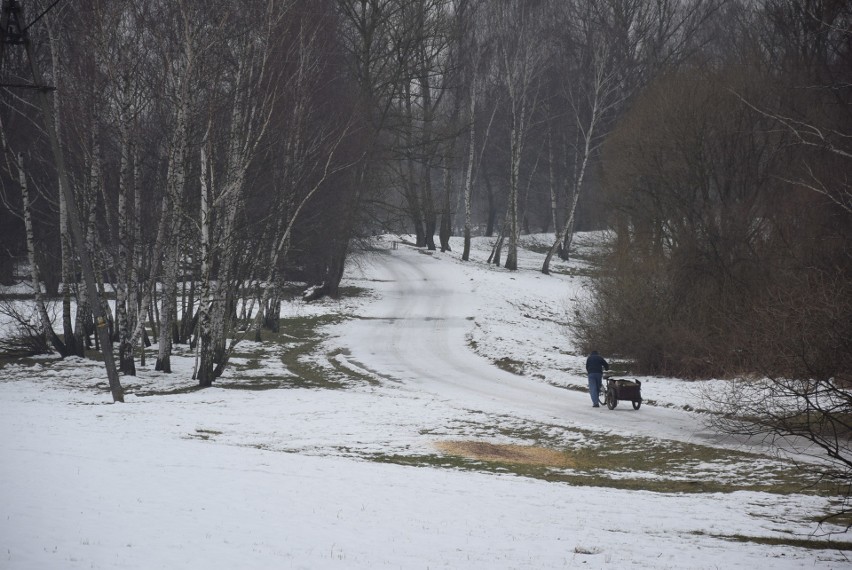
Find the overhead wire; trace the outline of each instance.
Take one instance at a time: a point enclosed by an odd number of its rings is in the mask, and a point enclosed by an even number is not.
[[[48,13],[58,4],[64,0],[56,0],[37,17],[23,28],[22,32],[26,32],[30,27],[36,23],[43,17]]]

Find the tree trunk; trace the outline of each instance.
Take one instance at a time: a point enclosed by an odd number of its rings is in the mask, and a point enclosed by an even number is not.
[[[561,248],[561,257],[567,260],[569,254],[570,242],[569,236],[573,236],[573,230],[578,201],[590,155],[592,151],[592,139],[595,132],[595,127],[597,120],[597,115],[593,115],[589,128],[585,131],[583,152],[579,171],[576,176],[573,189],[573,194],[564,225],[557,233],[556,238],[545,258],[541,272],[549,275],[549,266],[553,256]],[[593,112],[597,113],[596,106]]]
[[[114,286],[116,298],[116,322],[118,338],[119,369],[124,375],[136,376],[136,371],[133,350],[133,345],[131,341],[134,324],[128,314],[129,270],[130,262],[128,248],[130,240],[128,234],[129,221],[128,216],[128,197],[129,189],[132,183],[130,133],[126,117],[120,117],[121,162],[120,162],[118,208],[118,244],[117,277]],[[99,151],[95,151],[93,162],[93,171],[100,173],[99,156]],[[98,149],[97,141],[94,148]]]
[[[129,340],[132,351],[139,340],[135,331],[140,328],[144,331],[145,310],[142,306],[143,299],[140,298],[140,289],[139,274],[142,267],[141,224],[141,210],[140,161],[138,153],[138,144],[133,144],[133,214],[131,218],[131,225],[128,235],[131,241],[130,245],[131,257],[129,279],[131,286],[131,292],[129,296],[129,309],[133,311],[134,317],[132,321],[133,325]],[[145,342],[139,342],[140,365],[145,366]]]
[[[54,118],[48,93],[42,90],[38,97],[47,132],[59,177],[59,185],[65,197],[69,224],[73,238],[76,243],[86,285],[93,298],[92,307],[93,314],[99,333],[105,366],[114,402],[124,402],[124,395],[115,365],[111,342],[101,310],[96,288],[94,270],[84,242],[84,236],[64,160],[62,149],[54,123]],[[25,32],[24,42],[33,78],[37,85],[44,85],[31,44]]]
[[[556,177],[555,168],[555,159],[553,149],[553,133],[549,121],[548,123],[547,139],[548,151],[549,177],[550,209],[551,211],[551,221],[554,232],[558,230],[558,198]],[[546,234],[547,228],[544,229]]]
[[[454,158],[455,146],[454,142],[450,142],[447,155],[445,159],[444,182],[444,196],[439,237],[442,252],[451,251],[449,240],[452,233],[451,192],[453,181]]]
[[[84,357],[84,348],[76,345],[71,313],[71,304],[72,284],[76,282],[70,232],[69,228],[67,198],[64,192],[60,189],[59,196],[60,232],[61,272],[62,277],[59,292],[62,298],[62,304],[64,349],[61,355],[66,356],[74,355]],[[58,84],[60,79],[61,68],[56,40],[52,33],[49,33],[49,41],[52,67],[54,75],[54,82]],[[55,91],[51,102],[52,106],[53,128],[57,137],[61,136],[61,130],[59,108],[59,93]]]
[[[164,265],[164,276],[162,286],[159,335],[159,350],[157,359],[154,370],[171,373],[170,359],[172,344],[172,330],[176,301],[176,289],[177,269],[179,253],[178,248],[178,241],[175,236],[174,242],[170,244],[166,251],[166,259]]]
[[[31,279],[34,295],[34,299],[45,339],[49,342],[60,355],[65,355],[66,347],[54,331],[43,300],[42,289],[40,274],[35,252],[35,244],[33,227],[30,210],[30,202],[27,181],[23,165],[24,161],[23,153],[18,155],[19,182],[22,194],[24,221],[26,236],[28,259],[30,265]]]
[[[159,260],[165,248],[165,242],[168,237],[168,228],[172,223],[172,208],[170,208],[170,199],[167,194],[162,200],[160,220],[152,254],[147,285],[141,300],[137,305],[137,315],[135,321],[136,325],[130,342],[134,345],[143,339],[142,348],[151,344],[144,326],[147,313],[147,320],[150,324],[153,336],[158,338],[158,316],[154,314],[156,307],[156,285],[160,264]],[[137,224],[137,228],[142,227]],[[137,217],[139,212],[137,208]]]
[[[518,203],[518,183],[520,170],[521,152],[519,127],[513,127],[510,136],[510,152],[511,158],[508,203],[507,216],[507,222],[508,228],[503,232],[508,234],[508,250],[504,267],[510,270],[517,270],[517,242],[519,234]]]
[[[198,312],[198,359],[197,370],[194,377],[202,387],[208,387],[212,385],[214,379],[213,372],[214,367],[212,345],[213,340],[212,335],[211,313],[214,300],[210,272],[211,267],[210,258],[210,227],[211,221],[209,204],[208,163],[205,140],[201,147],[200,156],[201,169],[200,174],[200,204],[201,248],[200,257],[201,267],[202,293],[201,303]]]
[[[464,231],[464,247],[462,257],[462,261],[469,261],[471,245],[472,217],[472,194],[476,139],[475,132],[476,90],[476,79],[474,75],[470,88],[468,117],[469,125],[469,138],[467,164],[464,187],[464,210],[465,214]]]
[[[437,217],[432,187],[432,164],[434,144],[432,140],[432,106],[431,87],[428,76],[424,74],[420,78],[421,97],[423,101],[422,136],[420,144],[423,154],[421,161],[421,181],[420,188],[422,196],[421,205],[423,212],[426,248],[431,251],[436,250],[434,238],[437,227]]]
[[[493,237],[497,218],[497,207],[493,189],[487,169],[482,169],[482,177],[485,184],[488,208],[485,236],[488,237]]]

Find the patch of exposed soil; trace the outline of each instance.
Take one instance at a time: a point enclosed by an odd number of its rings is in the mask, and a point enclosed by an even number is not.
[[[438,450],[446,454],[465,457],[482,461],[487,461],[518,464],[536,465],[563,468],[576,467],[571,457],[565,453],[551,449],[535,446],[526,446],[507,444],[496,444],[479,441],[442,441],[435,444]]]

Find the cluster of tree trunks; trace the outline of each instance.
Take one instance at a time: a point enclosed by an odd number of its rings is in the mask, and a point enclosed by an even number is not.
[[[361,115],[356,83],[337,64],[337,5],[304,1],[257,3],[245,6],[226,1],[121,3],[94,0],[55,7],[35,6],[45,16],[31,28],[27,52],[10,46],[4,51],[5,69],[51,91],[6,91],[3,101],[3,210],[21,221],[43,329],[61,355],[83,354],[96,331],[94,348],[105,351],[117,344],[119,371],[132,376],[151,332],[159,344],[155,368],[169,373],[174,344],[187,344],[196,352],[196,380],[209,386],[225,367],[238,330],[276,328],[282,285],[299,265],[309,268],[300,277],[326,284],[324,294],[336,295],[350,236],[359,229],[356,186],[367,181],[357,173],[370,169],[360,149],[372,126]],[[54,332],[41,295],[43,281],[58,283],[63,302],[62,335]],[[59,260],[59,279],[46,280],[42,270],[54,256]],[[337,226],[336,248],[325,247],[326,227]],[[47,70],[43,79],[30,71],[37,69]],[[35,111],[29,101],[45,103]],[[84,267],[91,259],[91,280]]]

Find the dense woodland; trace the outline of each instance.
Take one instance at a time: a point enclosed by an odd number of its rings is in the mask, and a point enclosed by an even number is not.
[[[613,236],[587,300],[569,319],[583,346],[632,360],[640,371],[690,376],[757,374],[818,379],[848,378],[852,364],[852,195],[852,50],[851,5],[843,0],[157,0],[141,2],[105,0],[17,0],[34,61],[20,43],[6,42],[2,60],[0,187],[0,282],[11,284],[21,268],[64,302],[55,333],[46,310],[40,309],[41,334],[63,355],[81,354],[96,341],[91,304],[99,299],[122,373],[132,374],[151,333],[160,342],[156,368],[168,371],[172,343],[191,343],[201,354],[196,380],[207,386],[222,372],[234,339],[279,328],[277,307],[289,281],[312,285],[311,296],[338,295],[346,259],[364,236],[389,231],[412,233],[419,247],[448,250],[450,235],[494,237],[493,263],[515,271],[519,236],[528,232],[555,235],[542,270],[548,274],[553,256],[569,257],[574,231],[608,228]],[[70,226],[76,214],[100,294],[89,295]],[[63,189],[53,137],[57,138],[70,192]],[[114,310],[102,301],[107,290],[116,301]]]

